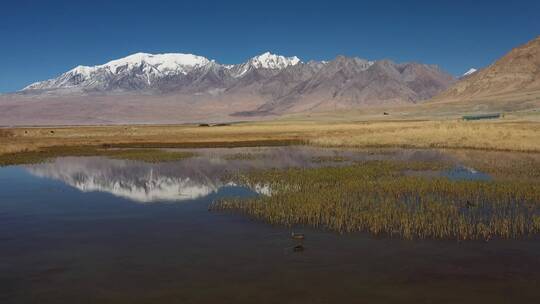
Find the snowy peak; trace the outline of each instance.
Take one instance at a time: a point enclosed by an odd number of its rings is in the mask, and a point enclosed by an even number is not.
[[[249,62],[252,66],[256,68],[277,69],[281,69],[285,68],[289,66],[293,66],[300,63],[300,59],[296,56],[290,57],[285,57],[280,55],[276,55],[269,52],[266,52],[250,59]]]
[[[180,72],[185,73],[192,68],[206,65],[211,61],[204,57],[191,54],[174,53],[160,54],[137,53],[117,60],[111,61],[103,65],[97,66],[94,68],[107,68],[114,74],[126,66],[129,69],[146,64],[151,66],[161,73]]]
[[[67,72],[68,73],[73,75],[90,76],[92,72],[93,72],[95,68],[92,67],[79,65],[75,68]]]
[[[301,62],[299,58],[295,56],[291,57],[287,57],[273,54],[269,52],[266,52],[258,56],[253,57],[246,62],[241,64],[235,65],[231,67],[232,76],[235,78],[241,78],[245,76],[250,71],[259,69],[276,70],[281,70],[287,68],[287,67],[296,65]]]
[[[78,66],[71,70],[63,74],[57,78],[31,84],[22,90],[32,90],[66,88],[92,88],[107,87],[110,80],[116,78],[129,76],[142,79],[143,82],[150,86],[156,80],[167,76],[174,75],[186,74],[195,69],[206,65],[213,62],[204,57],[191,54],[174,53],[164,54],[160,54],[136,53],[120,59],[114,60],[104,64],[95,66]]]
[[[160,54],[136,53],[123,58],[111,61],[105,64],[91,67],[87,66],[79,66],[67,72],[73,75],[79,75],[85,77],[89,77],[97,72],[107,72],[113,75],[124,73],[140,68],[143,72],[153,74],[161,74],[165,75],[182,73],[185,74],[194,68],[206,65],[212,61],[204,57],[190,54],[174,53],[164,54]]]
[[[290,57],[281,56],[266,52],[243,63],[235,65],[222,65],[204,57],[191,54],[175,53],[158,54],[136,53],[120,59],[110,61],[102,65],[90,66],[78,66],[54,79],[33,83],[22,90],[44,90],[67,89],[78,91],[104,91],[117,90],[124,91],[146,89],[151,88],[157,83],[164,79],[185,76],[193,72],[197,73],[202,68],[211,64],[218,69],[225,69],[234,78],[239,78],[245,75],[249,70],[258,69],[280,70],[300,63],[300,59],[296,56]]]
[[[478,69],[472,68],[470,69],[461,76],[462,77],[466,77],[478,71],[476,70]]]

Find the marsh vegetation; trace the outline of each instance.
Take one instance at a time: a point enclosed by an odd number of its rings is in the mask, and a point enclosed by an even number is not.
[[[154,163],[180,160],[194,156],[195,154],[191,152],[179,151],[168,151],[156,149],[108,149],[100,147],[88,146],[75,146],[71,147],[50,147],[35,151],[28,151],[4,154],[0,156],[0,166],[38,163],[43,162],[56,157],[75,156],[101,156],[116,159],[121,159],[139,161]]]
[[[488,181],[451,180],[443,177],[433,178],[406,175],[402,172],[413,170],[443,170],[449,164],[430,162],[368,161],[342,167],[328,167],[305,169],[271,170],[251,172],[236,177],[239,183],[250,185],[269,185],[272,195],[246,199],[224,199],[214,202],[210,210],[236,212],[274,224],[290,226],[307,225],[342,232],[364,231],[377,235],[409,239],[422,238],[470,240],[475,239],[489,240],[495,238],[519,238],[540,232],[540,184],[534,180],[511,179]]]

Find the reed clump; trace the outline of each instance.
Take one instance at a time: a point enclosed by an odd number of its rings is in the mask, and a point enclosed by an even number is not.
[[[454,181],[444,178],[428,178],[404,175],[405,170],[420,170],[434,165],[388,161],[370,161],[343,167],[327,167],[311,169],[294,169],[253,172],[237,177],[238,182],[247,185],[265,184],[270,186],[272,195],[246,199],[227,199],[214,202],[210,210],[236,212],[274,224],[291,226],[296,225],[307,225],[342,232],[365,231],[373,234],[410,239],[452,239],[465,240],[503,238],[519,238],[540,232],[540,186],[536,182],[515,180],[491,181]]]

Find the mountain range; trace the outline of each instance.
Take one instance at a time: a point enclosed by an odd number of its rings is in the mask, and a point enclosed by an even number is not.
[[[471,105],[480,98],[487,108],[492,96],[505,95],[505,112],[513,107],[506,95],[540,90],[540,36],[524,45],[516,48],[491,65],[479,70],[471,69],[458,79],[443,71],[438,66],[416,63],[396,63],[389,60],[372,61],[353,57],[339,56],[329,61],[303,61],[296,56],[287,57],[267,52],[238,64],[222,64],[204,57],[190,54],[156,54],[138,53],[97,66],[78,66],[55,78],[31,84],[18,92],[0,95],[0,125],[100,124],[218,122],[272,118],[283,114],[322,112],[360,108],[405,106],[432,101],[470,101]],[[536,104],[527,92],[527,107]]]
[[[285,111],[300,101],[304,96],[321,95],[326,99],[351,104],[377,104],[391,102],[416,102],[427,99],[448,87],[455,80],[452,76],[442,71],[438,67],[414,63],[398,64],[386,60],[372,61],[341,56],[331,61],[312,61],[304,63],[297,57],[286,57],[266,52],[243,63],[234,65],[224,65],[200,56],[189,54],[160,54],[156,55],[139,53],[98,66],[79,66],[53,79],[35,83],[24,88],[21,92],[28,95],[104,95],[137,94],[158,95],[179,93],[216,95],[239,94],[258,94],[269,102],[259,110],[266,111]]]
[[[0,124],[45,124],[132,123],[170,123],[209,120],[219,121],[249,119],[309,111],[322,111],[388,104],[406,104],[417,103],[430,98],[448,88],[456,79],[436,66],[417,63],[397,63],[387,60],[371,61],[353,57],[339,56],[333,60],[304,62],[296,56],[287,57],[267,52],[239,64],[222,64],[204,57],[190,54],[156,54],[138,53],[97,66],[78,66],[55,78],[31,84],[20,91],[0,97]]]

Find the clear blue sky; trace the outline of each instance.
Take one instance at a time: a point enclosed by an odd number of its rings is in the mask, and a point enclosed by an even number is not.
[[[461,74],[471,67],[481,67],[489,64],[512,48],[540,35],[540,1],[460,1],[392,1],[388,0],[366,1],[275,1],[157,1],[99,1],[46,1],[6,0],[0,6],[0,92],[15,91],[32,82],[54,77],[78,65],[96,65],[140,51],[153,53],[174,52],[194,53],[225,63],[237,63],[267,50],[284,55],[296,55],[306,61],[312,59],[331,59],[340,54],[371,59],[388,58],[399,62],[412,61],[435,64],[456,75]]]

